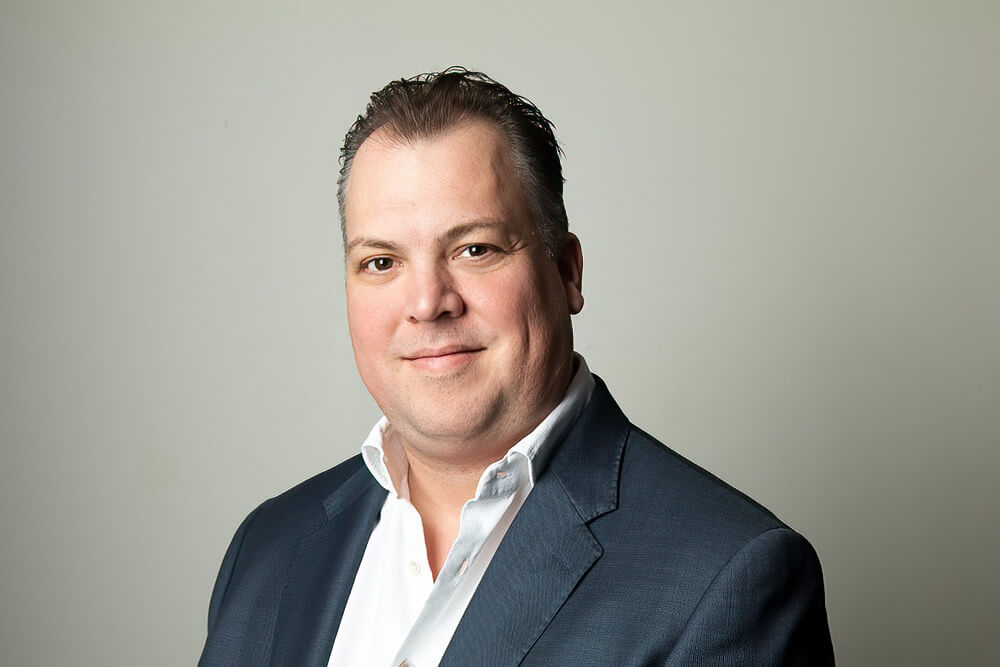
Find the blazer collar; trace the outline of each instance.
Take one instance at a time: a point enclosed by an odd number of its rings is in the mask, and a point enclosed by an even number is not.
[[[562,486],[582,519],[588,522],[601,515],[616,509],[618,500],[618,485],[621,460],[630,427],[628,420],[610,394],[602,379],[594,375],[595,387],[591,400],[551,460],[549,470]]]
[[[452,639],[440,665],[518,664],[582,577],[604,551],[586,525],[588,521],[617,508],[619,469],[629,425],[601,379],[594,375],[596,385],[588,405],[556,449],[497,550]],[[287,571],[286,582],[278,601],[278,622],[272,644],[272,663],[326,666],[359,565],[387,494],[359,460],[357,471],[323,502],[323,512],[300,536]]]
[[[483,577],[441,661],[441,666],[478,664],[518,665],[586,572],[603,555],[603,549],[586,524],[617,507],[619,470],[629,428],[628,421],[611,397],[603,381],[595,376],[596,386],[590,402],[558,449],[513,521]]]
[[[272,644],[272,664],[326,667],[353,583],[371,533],[384,503],[386,492],[359,461],[358,470],[323,503],[324,512],[300,535],[287,571],[286,582],[278,600],[277,623]]]

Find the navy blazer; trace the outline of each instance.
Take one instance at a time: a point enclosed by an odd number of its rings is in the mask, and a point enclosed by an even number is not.
[[[761,506],[631,425],[597,377],[597,385],[588,406],[554,453],[499,546],[440,663],[460,667],[522,665],[822,665],[834,663],[819,562],[809,543]],[[224,558],[210,604],[208,632],[200,665],[277,665],[326,667],[352,584],[386,494],[357,456],[260,505],[240,526]]]

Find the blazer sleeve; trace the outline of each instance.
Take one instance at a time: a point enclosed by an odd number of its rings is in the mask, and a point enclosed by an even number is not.
[[[214,586],[210,601],[208,615],[208,636],[211,637],[220,613],[238,559],[243,545],[244,539],[259,508],[249,514],[240,525],[230,543],[223,560]]]
[[[710,664],[715,665],[834,665],[834,659],[825,606],[822,574],[816,553],[804,538],[789,528],[768,529],[741,548],[718,573],[693,612],[667,660],[666,665]]]

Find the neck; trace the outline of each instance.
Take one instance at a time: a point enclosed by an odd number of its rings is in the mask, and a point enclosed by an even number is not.
[[[409,464],[408,481],[410,501],[417,510],[421,518],[429,566],[435,580],[446,559],[447,555],[459,532],[461,511],[466,501],[474,497],[477,485],[485,466],[454,466],[449,469],[442,469],[437,465],[430,465],[418,455],[408,450],[407,455]]]
[[[408,483],[411,503],[423,514],[422,506],[433,511],[446,511],[450,513],[459,514],[464,503],[475,495],[478,482],[488,463],[447,464],[437,460],[428,460],[418,452],[407,447],[405,450],[409,468]]]

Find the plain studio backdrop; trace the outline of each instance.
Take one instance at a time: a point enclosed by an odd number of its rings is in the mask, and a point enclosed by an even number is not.
[[[824,564],[831,629],[841,665],[997,664],[1000,527],[1000,139],[1000,5],[992,2],[352,2],[24,2],[0,8],[0,565],[0,664],[9,665],[175,666],[195,663],[204,637],[209,593],[225,548],[240,519],[259,502],[355,453],[378,413],[355,372],[344,314],[342,251],[335,203],[338,145],[372,90],[397,77],[459,64],[484,70],[536,102],[555,123],[564,148],[570,222],[584,246],[586,308],[576,321],[577,346],[636,423],[765,504],[814,543]]]

